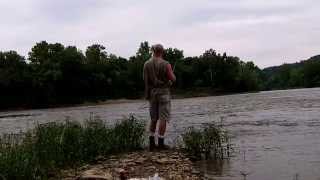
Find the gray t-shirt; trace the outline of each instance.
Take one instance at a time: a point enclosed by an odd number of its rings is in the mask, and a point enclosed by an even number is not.
[[[143,72],[143,77],[145,84],[145,94],[147,99],[149,99],[152,92],[160,94],[168,94],[170,93],[169,88],[170,87],[169,80],[167,76],[167,68],[168,62],[161,58],[152,57],[149,60],[145,62]]]

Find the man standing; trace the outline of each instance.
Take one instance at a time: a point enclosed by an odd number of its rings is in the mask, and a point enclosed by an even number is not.
[[[171,66],[168,62],[163,59],[164,50],[163,45],[157,44],[151,47],[153,55],[149,60],[145,62],[143,72],[143,77],[145,84],[145,95],[150,104],[150,108],[149,108],[151,120],[150,126],[149,147],[151,152],[156,148],[155,141],[155,133],[157,125],[157,122],[159,122],[158,143],[158,149],[162,150],[167,148],[164,144],[164,137],[167,123],[170,119],[171,103],[170,86],[177,80],[174,74]]]

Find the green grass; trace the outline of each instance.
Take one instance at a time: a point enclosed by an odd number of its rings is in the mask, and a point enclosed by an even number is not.
[[[232,150],[229,136],[227,131],[222,128],[224,127],[214,124],[205,124],[203,128],[197,129],[192,127],[187,130],[183,135],[182,133],[183,141],[183,148],[189,155],[195,159],[223,159],[230,156]]]
[[[26,133],[20,134],[11,134],[3,135],[0,139],[0,179],[47,179],[60,173],[59,169],[67,167],[75,167],[94,160],[98,156],[106,156],[117,153],[122,153],[137,150],[143,147],[144,140],[145,124],[131,116],[111,127],[106,126],[104,122],[97,118],[91,118],[83,124],[73,121],[66,120],[63,124],[55,122],[46,124],[37,125],[35,129],[31,130]]]
[[[107,126],[101,119],[91,116],[90,119],[81,124],[78,122],[67,120],[63,123],[55,122],[44,124],[39,124],[32,130],[25,133],[17,134],[7,134],[0,137],[0,180],[18,179],[43,179],[58,178],[61,169],[70,168],[76,168],[87,163],[94,162],[98,156],[105,156],[139,150],[143,147],[145,140],[145,124],[137,120],[135,117],[131,116],[112,126]],[[209,158],[222,159],[228,156],[231,150],[230,145],[230,139],[227,132],[220,126],[213,124],[208,124],[199,129],[190,128],[182,135],[183,139],[184,149],[189,155],[198,159],[203,158]]]

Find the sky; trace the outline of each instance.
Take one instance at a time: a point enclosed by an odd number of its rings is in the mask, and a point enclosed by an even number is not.
[[[261,68],[300,61],[320,53],[320,14],[319,10],[320,0],[189,0],[163,0],[159,1],[149,0],[11,0],[0,0],[0,51],[14,50],[26,57],[33,45],[43,40],[52,43],[58,42],[66,45],[74,45],[84,51],[87,46],[97,43],[105,45],[107,52],[124,57],[134,56],[141,41],[148,41],[152,44],[160,43],[167,47],[172,47],[184,50],[185,56],[195,56],[200,55],[207,49],[211,48],[221,53],[225,52],[229,55],[237,56],[244,61],[252,61]]]

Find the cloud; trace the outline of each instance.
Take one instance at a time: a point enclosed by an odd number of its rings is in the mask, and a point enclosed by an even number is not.
[[[231,55],[237,56],[246,61],[253,61],[261,67],[281,64],[285,62],[294,62],[318,54],[319,35],[320,25],[317,21],[320,17],[317,8],[320,2],[313,0],[271,0],[267,1],[259,0],[228,0],[224,1],[212,0],[185,0],[171,1],[167,0],[159,1],[142,0],[138,1],[128,0],[117,1],[105,0],[85,0],[81,1],[71,0],[18,0],[1,0],[0,5],[0,19],[3,25],[0,29],[0,50],[16,50],[24,56],[36,42],[43,40],[51,42],[60,42],[67,45],[75,45],[84,50],[89,45],[96,43],[105,45],[108,51],[125,57],[134,55],[140,42],[146,40],[152,43],[162,43],[166,46],[176,47],[184,50],[185,54],[190,56],[199,55],[211,47],[219,52],[226,52]]]

